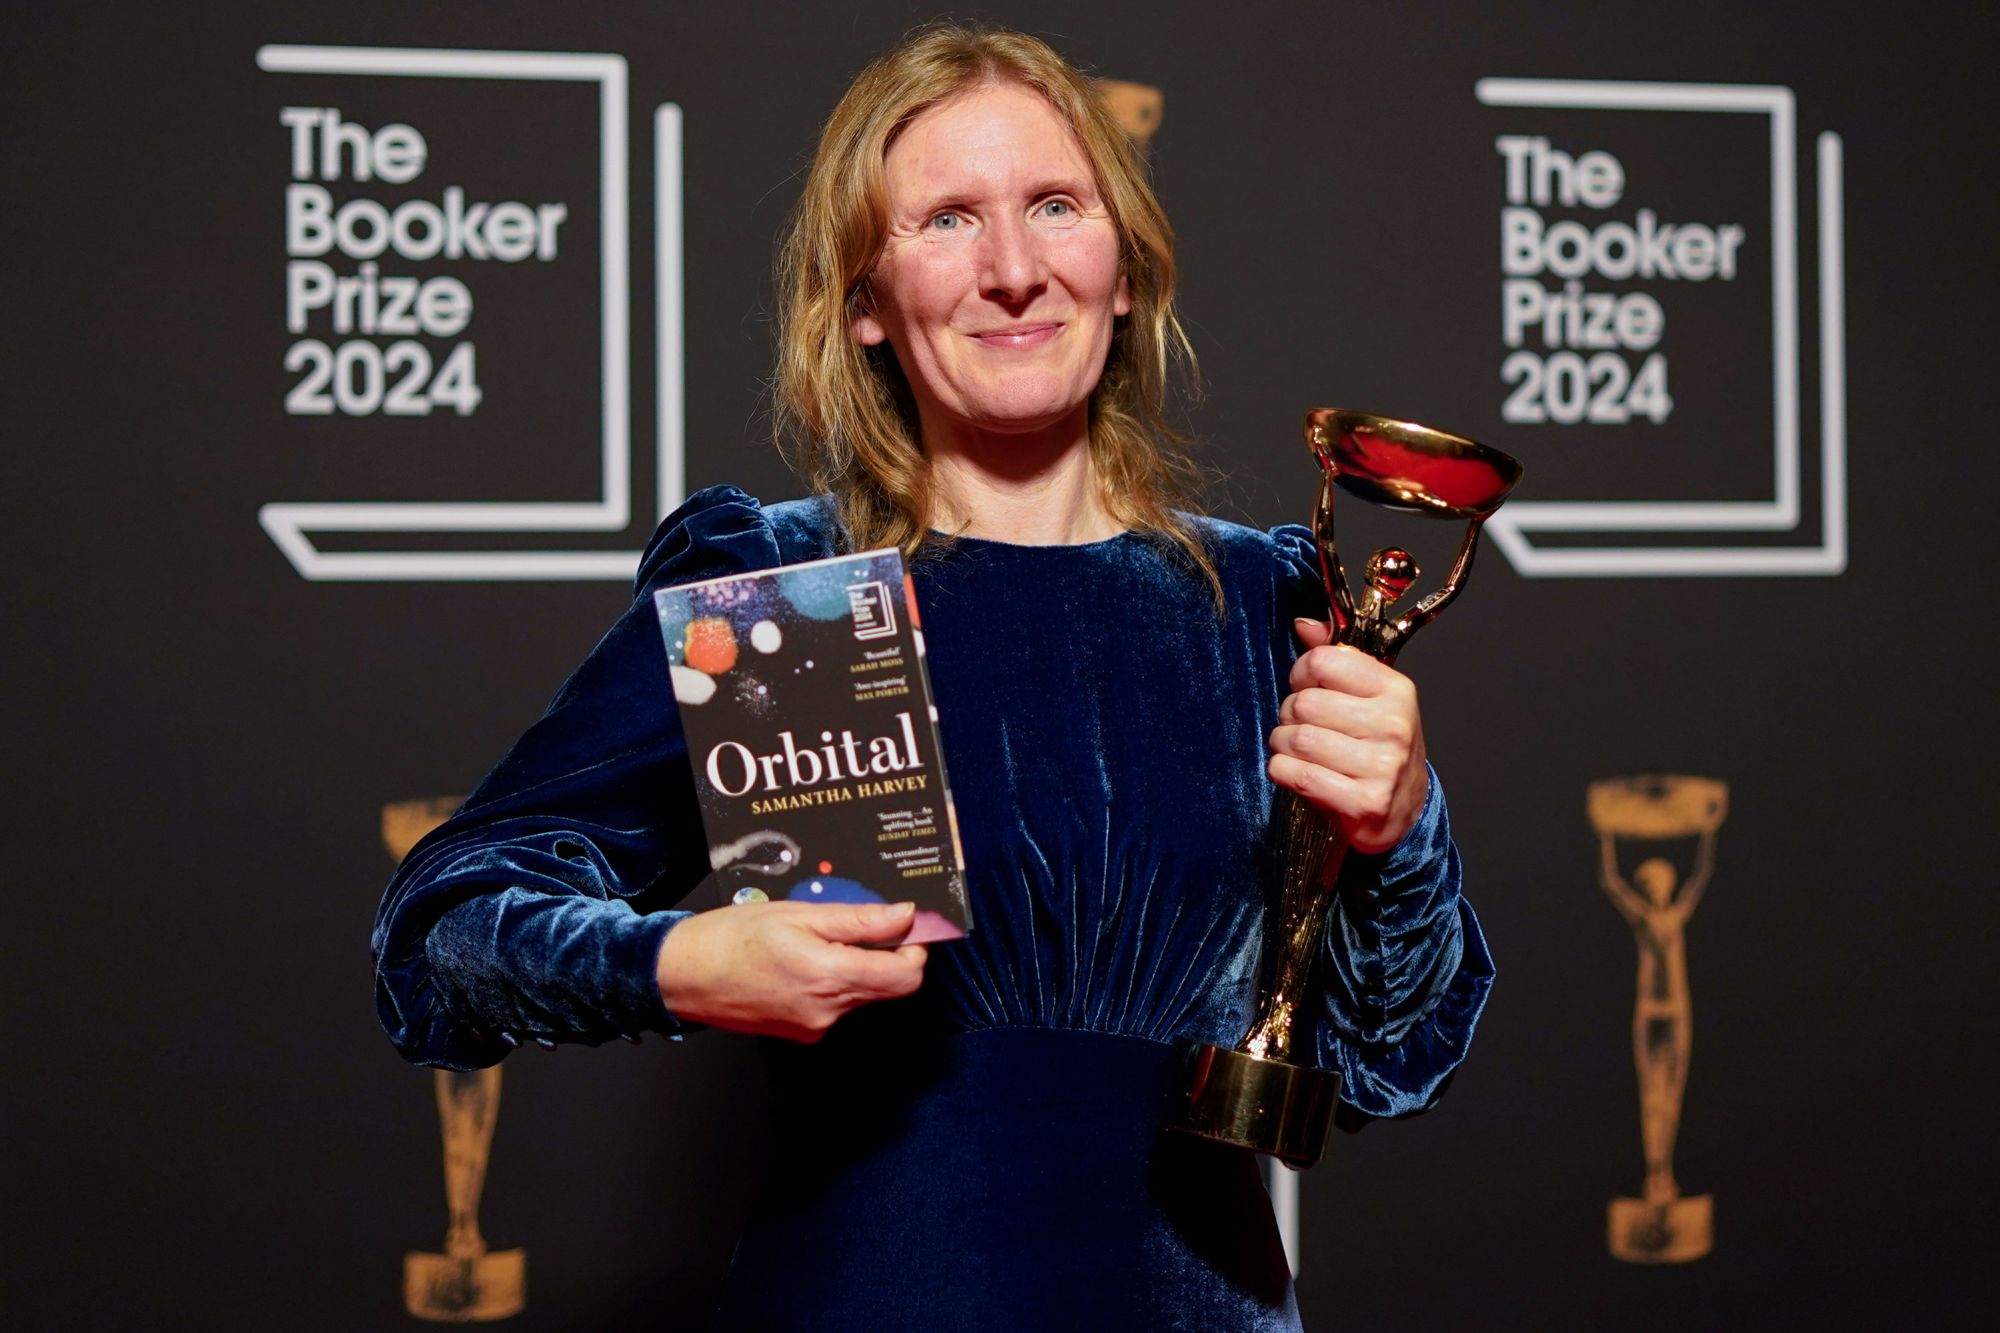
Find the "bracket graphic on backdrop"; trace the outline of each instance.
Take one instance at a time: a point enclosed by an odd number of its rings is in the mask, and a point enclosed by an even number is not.
[[[1839,575],[1847,565],[1847,542],[1842,140],[1830,131],[1817,138],[1821,537],[1816,545],[1644,545],[1536,546],[1532,535],[1544,532],[1601,534],[1788,533],[1802,526],[1795,99],[1791,89],[1779,86],[1496,78],[1477,81],[1474,96],[1487,106],[1555,109],[1744,113],[1768,116],[1771,176],[1774,432],[1774,495],[1767,501],[1513,501],[1485,529],[1523,576],[1676,576]]]
[[[265,72],[384,77],[570,81],[597,84],[600,116],[601,495],[585,501],[273,502],[259,508],[259,523],[303,578],[314,581],[630,580],[637,566],[639,550],[394,549],[393,534],[477,534],[483,536],[619,533],[631,526],[631,493],[627,62],[620,55],[282,45],[266,45],[256,52],[257,66]],[[666,102],[654,113],[658,515],[663,517],[681,502],[684,488],[684,406],[682,302],[682,125],[680,107]],[[379,534],[386,548],[322,550],[313,537],[325,533]]]

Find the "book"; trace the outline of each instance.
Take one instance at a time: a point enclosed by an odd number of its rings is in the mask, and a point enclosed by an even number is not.
[[[708,839],[710,864],[725,902],[799,901],[849,903],[914,901],[918,913],[906,943],[958,938],[971,927],[959,838],[941,752],[915,597],[899,553],[890,548],[657,590],[655,603]]]

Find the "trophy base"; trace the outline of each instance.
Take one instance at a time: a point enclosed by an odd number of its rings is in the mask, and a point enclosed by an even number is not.
[[[1607,1211],[1608,1245],[1613,1256],[1623,1261],[1641,1263],[1684,1263],[1706,1255],[1712,1248],[1712,1196],[1702,1195],[1654,1201],[1630,1198],[1613,1198]]]
[[[525,1252],[519,1249],[462,1256],[414,1252],[406,1253],[404,1276],[404,1304],[411,1316],[438,1322],[479,1322],[505,1319],[521,1312],[525,1304]]]
[[[1338,1073],[1256,1056],[1234,1049],[1205,1044],[1193,1048],[1189,1059],[1186,1104],[1177,1106],[1171,1125],[1175,1129],[1275,1157],[1297,1171],[1313,1166],[1323,1157],[1342,1082]]]

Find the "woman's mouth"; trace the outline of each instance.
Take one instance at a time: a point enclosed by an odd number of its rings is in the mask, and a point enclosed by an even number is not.
[[[1065,326],[1059,322],[1041,322],[988,330],[972,335],[974,340],[987,347],[1007,349],[1028,349],[1041,346],[1053,340]]]

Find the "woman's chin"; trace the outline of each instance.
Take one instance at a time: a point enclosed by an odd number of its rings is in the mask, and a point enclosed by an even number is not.
[[[1088,422],[1088,396],[1073,400],[1067,396],[1035,395],[992,401],[978,405],[959,418],[960,427],[979,433],[997,435],[1023,435],[1044,434],[1070,425],[1079,430]]]

